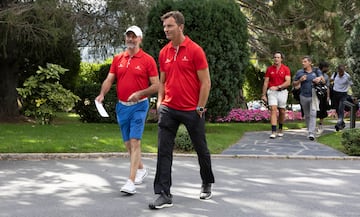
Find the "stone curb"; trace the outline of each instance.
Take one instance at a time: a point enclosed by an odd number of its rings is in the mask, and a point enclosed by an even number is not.
[[[128,153],[122,152],[110,152],[106,153],[4,153],[0,154],[0,160],[48,160],[71,159],[88,159],[101,158],[124,157],[129,157]],[[218,154],[214,154],[210,156],[213,158],[221,158],[228,159],[232,158],[243,159],[291,159],[314,160],[360,160],[360,157],[354,156],[317,156],[295,155],[230,155]],[[174,153],[173,157],[186,157],[197,158],[197,154],[186,154]],[[158,154],[154,153],[143,153],[142,156],[149,158],[156,158]]]

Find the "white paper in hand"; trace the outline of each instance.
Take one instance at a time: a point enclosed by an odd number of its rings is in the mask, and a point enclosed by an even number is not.
[[[97,109],[99,113],[102,117],[109,117],[108,113],[106,111],[101,103],[100,103],[96,100],[95,99],[95,104]]]

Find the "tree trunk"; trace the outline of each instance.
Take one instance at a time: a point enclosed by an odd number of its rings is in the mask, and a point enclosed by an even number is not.
[[[4,59],[0,58],[0,115],[0,121],[11,120],[17,119],[19,116],[19,110],[17,101],[18,95],[16,90],[18,83],[18,75],[19,77],[18,64],[14,61],[9,61],[8,59]]]
[[[239,93],[237,97],[235,102],[235,106],[236,108],[247,109],[247,104],[244,96],[243,95],[243,90],[241,89],[240,88]]]

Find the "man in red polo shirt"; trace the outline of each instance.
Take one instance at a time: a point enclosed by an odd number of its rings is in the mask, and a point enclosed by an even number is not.
[[[160,52],[159,58],[160,70],[160,81],[157,104],[159,113],[158,148],[157,168],[154,183],[154,193],[160,196],[148,205],[150,209],[158,209],[172,206],[172,197],[170,189],[172,183],[171,170],[173,155],[174,141],[178,128],[181,123],[185,125],[198,156],[198,160],[200,167],[200,174],[202,181],[200,195],[200,199],[210,199],[212,196],[211,187],[214,182],[214,177],[211,166],[211,160],[205,136],[205,120],[204,113],[210,90],[211,83],[208,65],[205,54],[202,48],[183,33],[185,21],[184,17],[180,11],[171,11],[162,16],[163,25],[166,36],[170,41]]]
[[[102,86],[99,96],[95,97],[100,104],[116,79],[116,83],[118,102],[116,108],[117,120],[121,130],[123,140],[130,155],[130,173],[127,181],[120,191],[128,194],[132,194],[136,193],[135,184],[141,184],[143,180],[148,173],[141,160],[141,140],[144,129],[145,121],[149,107],[149,102],[147,97],[157,92],[159,83],[158,73],[156,63],[154,59],[140,48],[140,44],[142,40],[142,32],[140,28],[136,26],[130,26],[125,33],[126,51],[115,56],[111,65],[109,73]],[[151,85],[149,87],[149,81]]]
[[[263,87],[262,92],[262,97],[261,99],[268,103],[270,107],[271,113],[270,119],[272,132],[269,138],[273,139],[277,136],[282,137],[283,135],[283,123],[285,119],[285,110],[288,96],[288,92],[287,88],[290,84],[291,80],[291,76],[289,68],[285,65],[282,62],[284,58],[283,54],[280,52],[275,52],[273,55],[274,60],[274,64],[268,67],[265,74]],[[277,123],[279,124],[278,134],[277,132]],[[279,119],[277,116],[277,112],[279,109]]]

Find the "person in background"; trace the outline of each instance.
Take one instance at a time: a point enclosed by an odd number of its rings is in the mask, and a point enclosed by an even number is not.
[[[156,63],[153,57],[143,51],[140,47],[143,35],[141,29],[136,26],[131,26],[126,30],[125,35],[126,50],[114,57],[107,77],[103,82],[100,93],[96,98],[100,104],[116,79],[116,85],[118,101],[116,105],[116,113],[119,126],[121,130],[122,138],[129,153],[130,157],[130,172],[128,180],[120,190],[122,193],[132,194],[136,193],[136,189],[135,184],[141,184],[148,173],[141,159],[141,141],[144,129],[145,121],[149,107],[148,95],[149,96],[157,92],[159,83],[157,67]]]
[[[316,114],[319,109],[319,102],[318,98],[314,89],[314,84],[318,84],[320,82],[325,82],[324,78],[321,71],[317,68],[313,68],[312,64],[312,60],[310,56],[304,56],[302,59],[303,68],[297,71],[293,82],[293,86],[297,86],[301,83],[300,102],[301,106],[302,106],[305,118],[307,128],[308,132],[308,137],[311,141],[315,139],[316,115]]]
[[[344,102],[347,98],[349,89],[353,83],[351,77],[345,70],[345,65],[339,65],[338,68],[337,72],[332,75],[330,79],[334,81],[333,90],[333,96],[332,103],[336,111],[338,118],[337,124],[335,125],[335,129],[338,131],[343,129],[345,127],[344,116]]]
[[[271,112],[270,123],[271,121],[271,132],[270,138],[273,139],[277,137],[275,136],[282,137],[283,135],[283,125],[285,118],[285,110],[287,102],[288,94],[287,88],[291,83],[291,76],[290,69],[285,65],[281,62],[284,60],[284,55],[280,52],[276,52],[273,54],[274,64],[268,67],[265,74],[263,86],[261,99],[269,105]],[[279,125],[278,132],[277,131],[277,124]],[[279,110],[279,118],[277,113]]]
[[[319,121],[317,129],[318,129],[317,132],[318,134],[322,134],[323,130],[323,126],[324,118],[328,117],[328,113],[327,112],[329,108],[330,92],[330,87],[329,89],[330,84],[330,80],[328,74],[327,74],[329,70],[329,65],[327,62],[323,61],[319,63],[319,68],[321,71],[325,80],[326,85],[328,88],[326,97],[322,98],[319,99],[319,111],[317,111],[317,118],[319,118]]]
[[[188,132],[193,144],[198,157],[198,161],[200,168],[200,175],[202,182],[199,198],[205,200],[212,198],[212,185],[215,179],[212,171],[211,158],[205,135],[205,118],[206,106],[211,86],[211,82],[207,59],[205,53],[201,47],[184,34],[185,19],[182,13],[178,11],[170,11],[162,16],[163,27],[166,37],[170,42],[162,48],[159,55],[160,75],[160,81],[157,105],[159,115],[158,128],[158,145],[157,164],[154,185],[154,193],[159,195],[153,202],[149,203],[149,209],[158,209],[173,206],[171,193],[170,189],[172,184],[172,168],[174,141],[180,124],[184,124]]]

